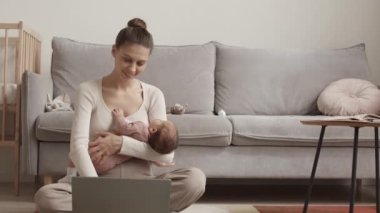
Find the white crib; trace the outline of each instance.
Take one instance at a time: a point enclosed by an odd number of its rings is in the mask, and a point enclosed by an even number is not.
[[[40,74],[41,41],[40,37],[37,33],[23,25],[23,21],[18,23],[0,23],[0,71],[1,69],[0,81],[0,147],[8,147],[13,148],[14,152],[15,160],[14,178],[15,194],[19,195],[20,163],[20,117],[21,84],[22,74],[26,69]]]

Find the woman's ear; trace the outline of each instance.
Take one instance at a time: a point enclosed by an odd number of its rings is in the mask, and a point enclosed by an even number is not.
[[[113,57],[115,57],[116,51],[117,49],[115,45],[113,45],[112,48],[111,52],[112,52]]]

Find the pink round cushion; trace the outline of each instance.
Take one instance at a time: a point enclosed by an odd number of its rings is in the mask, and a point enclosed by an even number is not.
[[[336,115],[345,115],[345,116],[361,114],[378,114],[380,111],[380,91],[377,86],[370,82],[365,80],[359,79],[341,79],[330,84],[324,89],[318,98],[317,102],[318,108],[323,114],[335,116]]]

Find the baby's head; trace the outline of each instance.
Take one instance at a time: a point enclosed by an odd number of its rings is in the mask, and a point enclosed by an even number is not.
[[[156,119],[156,120],[151,121],[149,125],[149,137],[148,142],[151,147],[157,152],[163,154],[167,154],[171,152],[177,148],[178,142],[178,132],[176,127],[173,122],[169,121],[160,120]]]

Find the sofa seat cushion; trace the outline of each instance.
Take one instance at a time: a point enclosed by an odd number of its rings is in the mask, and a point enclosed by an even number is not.
[[[227,116],[231,121],[234,128],[232,143],[234,145],[257,145],[280,146],[316,146],[319,136],[321,127],[312,125],[303,125],[299,120],[314,119],[320,119],[327,116],[245,116],[238,115],[234,116]],[[326,128],[324,138],[324,146],[352,146],[354,134],[353,128],[345,127],[335,127],[331,126]],[[365,127],[367,128],[361,128],[359,134],[359,146],[366,146],[373,144],[374,136],[374,129]]]
[[[198,115],[186,114],[184,115],[168,115],[168,119],[174,122],[178,129],[180,140],[180,145],[218,146],[227,146],[231,144],[232,132],[232,126],[227,118],[213,115]],[[36,136],[38,140],[48,142],[53,142],[62,141],[69,142],[73,116],[74,116],[74,112],[61,111],[59,112],[48,112],[40,115],[36,122]]]
[[[180,145],[210,146],[228,146],[231,144],[232,130],[232,125],[226,117],[211,115],[200,115],[190,114],[178,115],[174,115],[168,114],[168,120],[171,120],[177,127],[179,135],[180,141]]]
[[[74,111],[57,111],[55,112],[50,112],[44,113],[39,116],[36,121],[36,135],[37,139],[41,141],[52,142],[62,141],[63,142],[70,142],[70,137],[73,115],[74,117]]]

